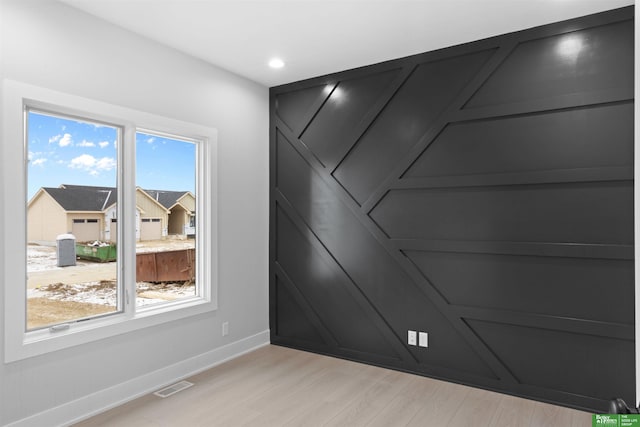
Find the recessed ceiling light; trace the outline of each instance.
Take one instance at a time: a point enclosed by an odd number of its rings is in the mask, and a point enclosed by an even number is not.
[[[269,66],[272,68],[276,69],[283,68],[285,64],[281,59],[277,58],[274,58],[269,61]]]

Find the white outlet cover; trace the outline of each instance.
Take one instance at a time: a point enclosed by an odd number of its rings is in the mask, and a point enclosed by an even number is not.
[[[413,346],[417,345],[417,332],[415,331],[409,330],[408,333],[408,344]]]
[[[421,347],[428,347],[428,333],[426,332],[419,332],[418,338],[419,340],[418,345]]]

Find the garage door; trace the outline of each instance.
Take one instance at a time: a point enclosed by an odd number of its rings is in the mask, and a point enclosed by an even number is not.
[[[159,218],[141,218],[141,227],[140,240],[160,240],[162,236],[161,219]]]
[[[82,242],[98,240],[100,239],[100,231],[98,221],[97,219],[74,219],[72,225],[72,233],[76,238],[76,242]]]

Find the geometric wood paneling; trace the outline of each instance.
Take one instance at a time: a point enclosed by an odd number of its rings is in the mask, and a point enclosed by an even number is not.
[[[393,349],[376,328],[369,323],[367,313],[349,293],[348,279],[340,269],[335,267],[331,259],[323,256],[322,249],[315,249],[312,243],[307,240],[282,210],[278,209],[277,216],[277,224],[279,237],[277,251],[278,266],[292,292],[298,295],[299,305],[305,307],[308,313],[313,313],[321,324],[316,329],[326,329],[327,342],[333,342],[338,346],[366,353],[372,353],[396,359],[398,358]],[[285,328],[289,326],[290,320],[279,318],[279,325]],[[332,305],[322,304],[326,300],[334,301]]]
[[[633,203],[633,7],[629,7],[286,85],[271,89],[270,325],[272,342],[593,411],[606,411],[608,398],[618,396],[635,403]],[[429,332],[429,348],[406,345],[408,329]]]
[[[633,244],[633,186],[631,181],[616,181],[614,182],[541,184],[510,186],[505,185],[476,187],[391,190],[371,213],[371,217],[389,237],[396,239],[473,240],[490,241],[561,242],[603,244]]]
[[[547,257],[449,252],[415,251],[405,251],[406,255],[411,259],[425,276],[443,295],[450,304],[461,306],[506,310],[552,316],[558,316],[632,325],[634,321],[634,299],[619,296],[633,294],[633,276],[634,268],[632,260],[606,260],[590,258]],[[603,309],[603,307],[615,307],[615,309]]]
[[[326,90],[324,86],[318,85],[294,91],[283,93],[275,100],[277,109],[277,114],[285,123],[294,124],[300,123],[306,120],[306,115],[314,109],[314,103],[322,93]]]
[[[567,110],[451,124],[441,133],[420,156],[403,177],[408,178],[478,175],[591,168],[609,168],[625,166],[633,156],[633,147],[627,143],[633,136],[633,102],[591,106]],[[627,178],[632,176],[633,169],[629,168]],[[602,140],[607,140],[609,144],[603,144]],[[607,169],[602,169],[601,174],[605,173]]]
[[[334,172],[336,178],[359,203],[363,203],[369,195],[391,171],[396,163],[429,128],[442,112],[442,105],[447,105],[477,73],[492,55],[493,50],[487,50],[461,56],[419,64],[352,150]]]
[[[284,269],[302,292],[315,302],[316,312],[321,309],[328,310],[335,306],[352,305],[359,302],[370,306],[369,315],[364,321],[360,334],[366,336],[375,325],[370,318],[380,316],[379,324],[389,332],[389,345],[394,345],[397,353],[405,355],[408,360],[448,369],[469,371],[475,374],[493,377],[493,373],[465,342],[395,261],[389,257],[382,245],[361,225],[357,219],[312,170],[286,139],[278,136],[277,151],[277,164],[287,166],[278,168],[278,185],[276,198],[279,202],[276,214],[277,221],[276,264]],[[294,241],[296,231],[290,224],[295,221],[308,235],[308,240],[315,241],[319,252],[326,252],[325,259],[335,265],[348,280],[339,280],[326,274],[322,277],[320,266],[313,266],[309,260],[301,259],[301,254],[308,250],[300,241]],[[431,339],[442,340],[443,345],[435,345],[430,352],[413,352],[404,346],[406,331],[419,324],[430,325]],[[340,325],[350,322],[350,316],[343,314],[324,318],[334,323],[334,330],[349,327]],[[315,290],[304,290],[315,285]],[[370,352],[379,356],[384,354]]]
[[[623,381],[629,374],[627,367],[634,364],[634,342],[627,340],[566,332],[478,321],[469,321],[470,325],[509,367],[519,382],[537,387],[553,389],[568,393],[587,395],[604,400],[619,395],[634,395],[634,381]]]
[[[584,94],[603,91],[613,91],[623,93],[633,92],[634,83],[633,63],[634,57],[634,28],[632,19],[611,24],[596,26],[580,31],[572,31],[558,35],[541,38],[521,43],[514,51],[483,85],[470,101],[466,104],[465,108],[474,108],[492,105],[502,105],[529,100],[554,98],[574,94]]]
[[[293,296],[291,291],[282,283],[282,280],[277,280],[276,284],[277,304],[280,309],[278,313],[278,331],[281,336],[295,340],[326,344],[321,335],[313,324],[308,318],[308,315]]]
[[[354,124],[358,124],[365,116],[369,109],[398,75],[400,70],[395,69],[360,78],[340,81],[338,84],[325,86],[331,94],[302,134],[300,138],[304,143],[323,165],[331,167],[336,165],[345,154],[345,150],[350,148],[349,144],[353,136]]]

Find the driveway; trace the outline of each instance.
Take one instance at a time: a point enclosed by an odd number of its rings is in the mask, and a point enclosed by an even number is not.
[[[83,263],[75,266],[59,267],[52,269],[32,272],[28,273],[27,288],[32,289],[43,286],[56,283],[75,284],[79,283],[96,282],[103,280],[116,280],[116,262],[110,262],[108,263]]]

